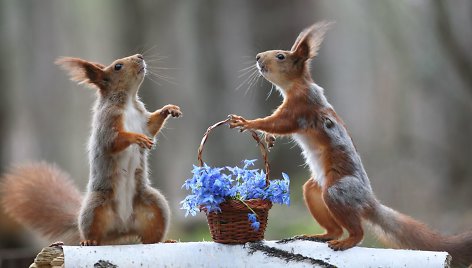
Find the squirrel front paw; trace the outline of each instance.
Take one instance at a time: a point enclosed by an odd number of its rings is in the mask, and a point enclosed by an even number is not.
[[[182,114],[182,113],[179,106],[169,104],[160,109],[160,113],[165,116],[171,115],[172,117],[177,118],[181,116]]]
[[[238,129],[242,132],[249,128],[248,125],[248,121],[242,117],[237,115],[236,115],[233,114],[228,116],[230,120],[229,121],[229,127],[232,128],[240,128]]]
[[[133,143],[137,144],[139,146],[144,149],[151,149],[154,144],[153,140],[152,140],[145,135],[141,134],[135,134],[133,137]]]

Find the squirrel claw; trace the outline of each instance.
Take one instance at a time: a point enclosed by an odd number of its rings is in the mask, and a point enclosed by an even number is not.
[[[154,143],[151,139],[144,135],[140,134],[136,136],[136,140],[135,143],[139,146],[144,149],[151,149],[153,147]]]
[[[356,243],[352,243],[352,241],[346,240],[332,240],[327,242],[328,243],[328,247],[335,251],[342,251],[351,248],[356,245]]]
[[[80,245],[83,246],[98,246],[98,242],[95,240],[84,240],[80,242]]]
[[[230,114],[229,116],[228,114],[228,118],[232,121],[247,121],[242,117],[234,114]]]
[[[168,104],[170,105],[166,105],[162,108],[160,113],[165,116],[171,115],[172,117],[177,118],[182,116],[182,111],[181,113],[180,107],[177,107],[179,106]]]
[[[239,128],[240,133],[241,132],[245,131],[248,127],[247,126],[247,120],[242,117],[237,115],[231,114],[232,115],[228,115],[229,121],[229,127],[232,128]]]
[[[173,111],[171,112],[171,116],[177,118],[181,116],[181,112]]]

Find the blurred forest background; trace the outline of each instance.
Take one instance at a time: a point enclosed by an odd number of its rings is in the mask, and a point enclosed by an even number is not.
[[[98,1],[29,1],[1,0],[0,6],[0,110],[0,171],[5,173],[12,164],[43,160],[57,164],[71,175],[82,190],[86,185],[88,170],[86,147],[91,117],[90,109],[96,97],[94,91],[75,84],[53,62],[58,56],[74,56],[107,64],[118,58],[145,52],[145,58],[156,59],[148,64],[158,68],[160,74],[173,77],[175,85],[151,75],[142,85],[140,95],[150,111],[169,103],[180,105],[184,113],[184,118],[169,121],[150,157],[153,184],[166,195],[172,206],[173,219],[168,238],[195,241],[210,239],[204,215],[185,218],[179,203],[187,193],[180,188],[196,161],[196,151],[203,133],[209,125],[234,112],[248,118],[264,117],[279,105],[281,98],[275,93],[268,97],[271,85],[261,78],[250,87],[242,70],[254,63],[256,53],[271,49],[289,49],[300,31],[308,25],[324,19],[336,21],[312,66],[312,74],[347,125],[362,157],[376,194],[385,204],[414,217],[445,233],[454,233],[470,229],[472,217],[472,3],[468,0],[446,1],[411,0],[387,1],[362,0],[316,1],[303,0],[279,1],[270,0],[142,1],[108,0]],[[279,140],[270,155],[274,178],[284,171],[291,176],[292,205],[288,207],[273,206],[266,239],[278,239],[304,233],[313,234],[321,231],[305,208],[301,194],[301,186],[310,176],[297,147],[289,138]],[[204,154],[205,161],[213,165],[234,165],[246,158],[259,158],[257,149],[247,135],[223,128],[211,135]],[[36,248],[45,246],[49,241],[40,241],[0,213],[0,247],[5,248]],[[371,237],[363,244],[379,246]],[[25,255],[35,251],[23,250]]]

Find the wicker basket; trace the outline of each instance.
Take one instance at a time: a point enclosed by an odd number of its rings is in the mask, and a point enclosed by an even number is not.
[[[243,244],[247,242],[251,242],[263,240],[265,231],[267,225],[269,209],[273,206],[269,200],[255,199],[245,200],[243,204],[240,200],[229,200],[220,204],[221,212],[219,213],[213,212],[209,213],[203,206],[201,210],[205,212],[213,241],[226,244]],[[249,130],[248,131],[257,143],[260,148],[264,162],[266,174],[266,184],[269,185],[269,179],[270,167],[268,161],[266,146],[261,141],[258,135],[255,131]],[[198,161],[200,166],[203,166],[202,154],[204,146],[210,132],[217,127],[228,123],[229,119],[217,123],[209,127],[202,139],[198,152]],[[253,229],[248,219],[248,213],[252,213],[248,206],[256,213],[260,226],[258,230]]]

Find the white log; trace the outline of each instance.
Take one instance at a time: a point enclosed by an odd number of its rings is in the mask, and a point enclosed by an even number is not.
[[[327,247],[327,244],[309,241],[298,241],[282,244],[275,241],[267,241],[257,244],[235,245],[226,245],[209,242],[196,242],[165,244],[87,247],[71,246],[63,246],[64,252],[65,267],[93,267],[98,263],[103,264],[112,264],[118,267],[272,267],[328,267],[332,265],[338,267],[441,267],[449,267],[450,256],[445,252],[385,249],[357,247],[344,251],[336,252]]]

